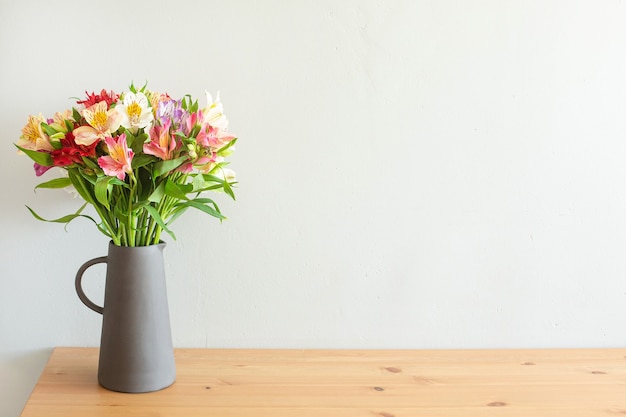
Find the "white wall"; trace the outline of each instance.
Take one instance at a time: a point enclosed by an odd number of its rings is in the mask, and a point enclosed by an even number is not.
[[[104,88],[123,91],[132,80],[176,96],[220,90],[232,131],[241,137],[232,164],[240,179],[237,203],[217,196],[229,220],[223,224],[195,212],[180,220],[166,250],[170,306],[176,347],[349,348],[613,347],[626,345],[626,12],[623,1],[234,1],[110,1],[105,4],[71,1],[0,0],[0,89],[3,103],[0,124],[3,133],[0,304],[0,416],[18,416],[54,345],[97,346],[101,318],[81,305],[73,291],[74,273],[84,261],[106,253],[107,240],[87,222],[76,221],[67,228],[35,221],[25,209],[25,203],[52,217],[73,211],[79,203],[61,191],[32,191],[37,182],[27,158],[16,154],[13,146],[29,113],[51,114],[73,104],[69,97]],[[92,273],[92,295],[101,292],[103,270]]]

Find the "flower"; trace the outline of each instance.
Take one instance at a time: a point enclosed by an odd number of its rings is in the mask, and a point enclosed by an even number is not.
[[[110,137],[105,138],[105,143],[108,149],[109,155],[98,157],[98,163],[106,175],[115,176],[123,181],[125,179],[126,173],[132,173],[132,167],[131,165],[134,154],[128,147],[126,139],[126,134],[122,134],[116,138]]]
[[[148,99],[153,112],[155,115],[161,101],[162,102],[171,100],[170,96],[166,93],[162,93],[151,91],[147,91],[146,96]]]
[[[109,136],[120,127],[120,118],[118,113],[112,109],[108,109],[106,101],[101,101],[83,110],[82,114],[88,125],[79,127],[74,130],[75,142],[81,145],[90,145]]]
[[[71,187],[85,202],[75,213],[51,221],[61,223],[67,223],[78,217],[86,217],[96,222],[97,229],[119,246],[143,246],[159,243],[163,231],[176,238],[170,227],[173,221],[189,208],[194,208],[221,220],[225,219],[214,200],[203,196],[206,191],[222,191],[234,199],[233,187],[236,183],[234,172],[227,168],[225,158],[232,153],[237,138],[226,130],[228,125],[219,96],[214,100],[207,92],[207,106],[202,109],[188,95],[180,99],[171,98],[168,94],[149,90],[145,87],[138,89],[131,85],[129,91],[119,95],[112,90],[101,90],[100,94],[88,93],[85,99],[77,101],[79,108],[58,112],[48,120],[42,115],[29,117],[15,146],[34,161],[35,174],[40,177],[56,166],[68,175],[41,183],[36,187],[53,189]],[[85,205],[91,205],[99,220],[81,213]],[[44,219],[31,210],[37,219]]]
[[[136,93],[128,92],[123,94],[123,101],[116,106],[116,109],[121,117],[121,125],[132,132],[135,132],[139,129],[148,127],[154,119],[150,104],[146,96],[142,93]]]
[[[223,106],[220,100],[219,91],[217,95],[215,102],[210,94],[207,90],[206,94],[207,100],[207,106],[204,110],[204,123],[208,124],[214,127],[224,130],[228,129],[228,121],[226,117],[223,112]]]
[[[104,101],[107,105],[107,109],[109,109],[112,103],[118,100],[119,96],[112,91],[108,92],[102,88],[100,94],[94,94],[93,92],[89,95],[86,91],[87,99],[81,101],[77,101],[77,104],[82,104],[86,107],[90,107],[102,101]]]
[[[49,120],[48,119],[48,123],[51,127],[59,132],[66,132],[69,130],[66,122],[70,122],[70,126],[73,125],[72,114],[71,110],[66,110],[64,111],[55,113],[53,119]]]
[[[61,147],[60,149],[56,149],[51,152],[52,159],[54,163],[54,166],[65,167],[73,164],[84,165],[83,157],[95,157],[96,153],[97,142],[95,142],[90,145],[81,145],[76,143],[74,135],[72,132],[68,132],[60,141]]]
[[[160,101],[157,108],[156,113],[156,117],[161,124],[165,123],[165,121],[170,120],[174,126],[178,127],[179,126],[186,122],[186,118],[187,114],[183,108],[181,100],[173,100],[169,99],[171,100]]]
[[[173,153],[177,146],[177,144],[173,136],[170,134],[171,120],[167,118],[164,125],[155,125],[150,130],[148,142],[144,143],[143,148],[144,153],[147,154],[156,156],[163,160],[169,160],[173,158]]]
[[[41,114],[37,116],[29,116],[27,123],[22,130],[22,134],[17,144],[20,147],[25,149],[38,151],[42,150],[46,151],[50,151],[54,149],[52,146],[48,137],[43,131],[41,124],[46,121]]]
[[[200,131],[197,138],[198,143],[205,147],[210,148],[217,151],[234,139],[235,139],[235,136],[212,126],[206,126],[205,129]]]

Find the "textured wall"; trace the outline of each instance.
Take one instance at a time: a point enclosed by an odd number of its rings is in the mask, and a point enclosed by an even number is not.
[[[0,302],[0,415],[17,417],[52,348],[58,345],[97,346],[101,318],[81,305],[73,291],[74,273],[85,260],[105,254],[108,241],[83,220],[67,227],[34,221],[24,203],[53,218],[73,211],[80,203],[62,191],[37,191],[30,161],[12,147],[29,113],[50,114],[73,104],[69,97],[104,88],[122,91],[132,81],[177,95],[220,91],[232,132],[241,137],[231,163],[240,180],[237,203],[216,195],[229,220],[222,224],[195,212],[179,220],[166,252],[174,344],[181,347],[430,348],[625,346],[626,342],[626,213],[625,40],[626,3],[619,1],[229,1],[110,1],[105,4],[71,1],[0,0],[0,90],[4,96],[0,124],[3,133]],[[88,277],[93,298],[102,292],[103,266]]]

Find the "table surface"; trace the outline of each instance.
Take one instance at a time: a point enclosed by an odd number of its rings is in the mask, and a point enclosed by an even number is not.
[[[518,416],[531,417],[554,416],[626,416],[626,349],[450,350],[248,350],[176,349],[177,380],[171,387],[157,392],[141,394],[125,394],[108,391],[97,384],[98,349],[94,348],[55,348],[20,417],[111,417],[115,416],[188,417],[315,417],[322,416],[405,417],[412,416],[444,417]]]

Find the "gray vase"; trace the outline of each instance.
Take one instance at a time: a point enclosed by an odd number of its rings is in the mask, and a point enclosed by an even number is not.
[[[166,243],[140,247],[127,247],[117,246],[110,242],[108,250],[108,256],[92,259],[81,266],[77,273],[75,283],[78,296],[87,307],[103,315],[98,372],[98,382],[104,387],[114,391],[134,393],[156,391],[168,387],[174,382],[176,375],[167,298],[163,253]],[[107,263],[104,306],[101,307],[92,302],[85,294],[82,288],[83,274],[89,267],[99,263]]]

